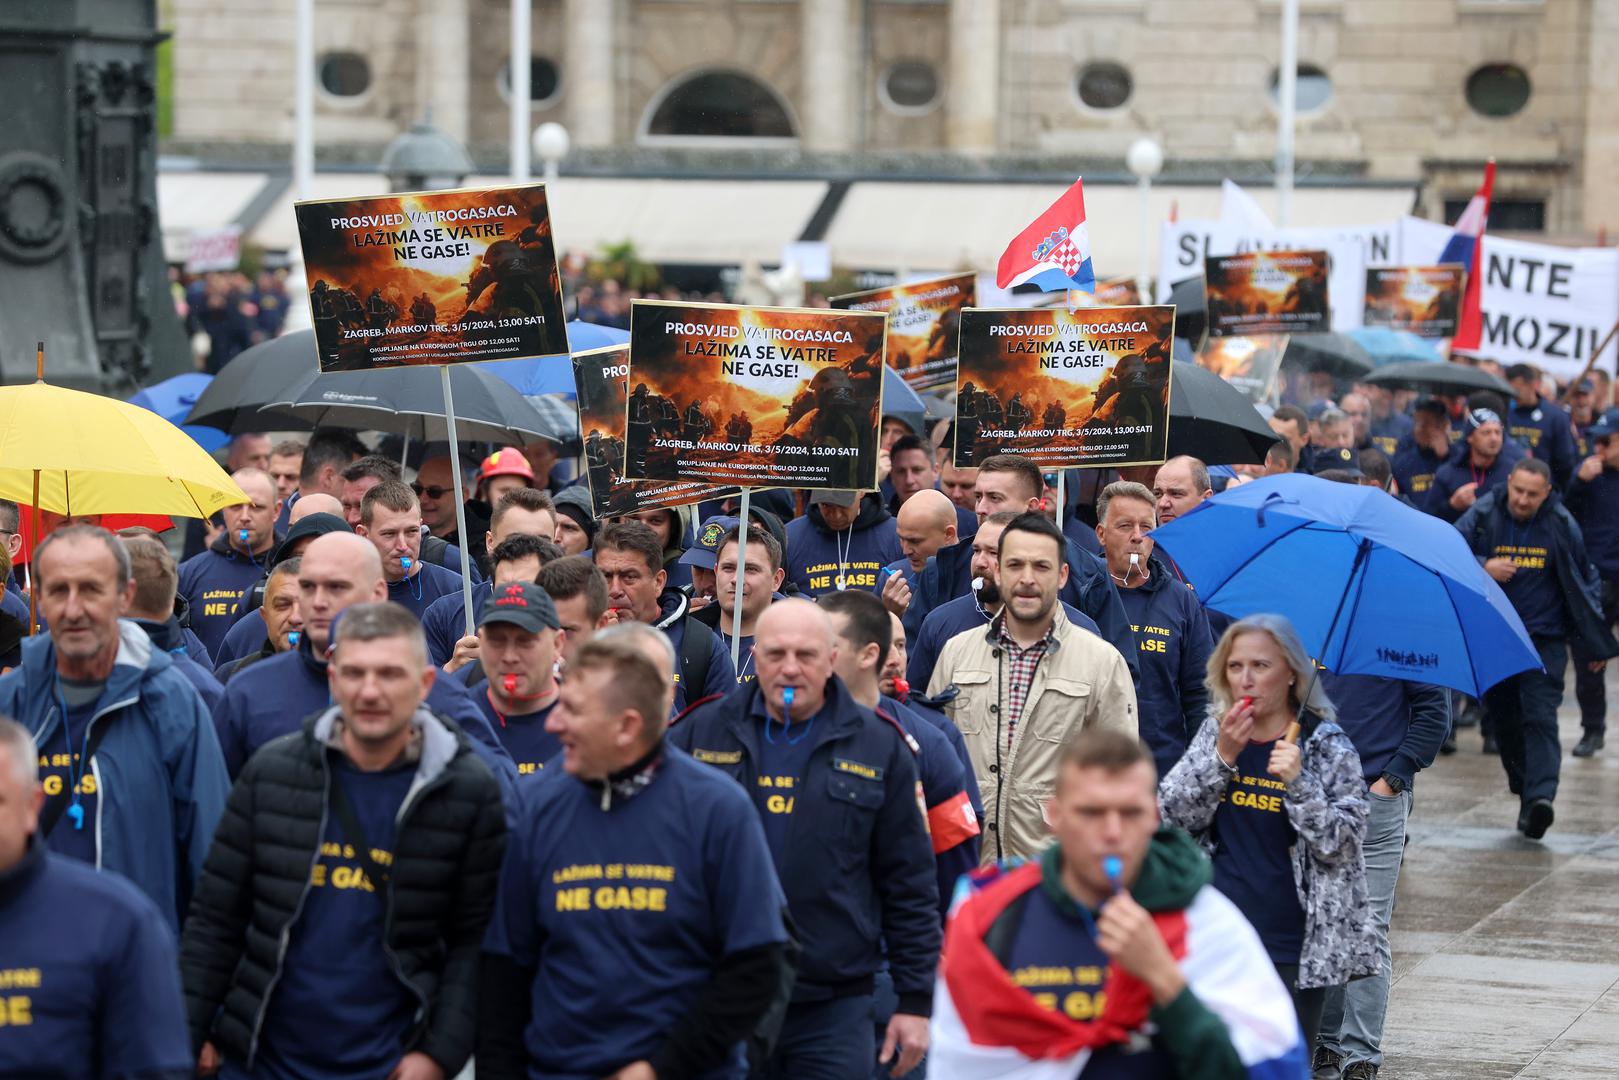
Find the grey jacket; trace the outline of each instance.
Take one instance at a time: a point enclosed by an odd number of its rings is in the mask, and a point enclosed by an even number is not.
[[[1305,738],[1302,748],[1302,771],[1284,790],[1284,807],[1299,840],[1292,849],[1294,879],[1306,923],[1297,984],[1302,989],[1334,986],[1375,973],[1380,966],[1369,906],[1362,850],[1369,802],[1359,760],[1351,740],[1335,722],[1321,721]],[[1207,721],[1201,726],[1184,756],[1160,783],[1159,800],[1163,819],[1190,832],[1211,856],[1217,844],[1210,831],[1231,775],[1215,752],[1220,716],[1212,706]]]

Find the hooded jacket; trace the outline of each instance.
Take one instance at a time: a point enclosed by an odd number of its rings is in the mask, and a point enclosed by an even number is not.
[[[1527,408],[1512,399],[1503,418],[1507,438],[1517,442],[1531,455],[1547,463],[1552,470],[1554,486],[1560,490],[1566,487],[1578,463],[1578,455],[1571,418],[1562,407],[1540,396],[1533,406]]]
[[[225,1057],[252,1070],[267,1007],[310,883],[329,815],[331,757],[340,754],[336,706],[306,718],[298,731],[276,740],[248,764],[232,792],[206,863],[182,943],[180,961],[193,1049],[212,1039]],[[505,838],[500,789],[461,732],[424,707],[414,714],[422,745],[413,780],[398,813],[388,879],[377,891],[385,910],[383,942],[355,942],[355,947],[381,945],[396,975],[419,1002],[405,1049],[424,1052],[451,1076],[465,1064],[475,1043],[477,971],[484,932],[492,912]]]
[[[675,699],[670,718],[678,717],[691,704],[712,696],[728,694],[736,688],[736,673],[722,636],[690,613],[690,597],[677,589],[665,588],[659,599],[659,614],[654,626],[666,635],[676,654]]]
[[[1448,459],[1435,470],[1425,502],[1419,505],[1429,514],[1450,522],[1456,522],[1462,513],[1451,506],[1450,501],[1456,490],[1470,483],[1478,483],[1474,495],[1481,497],[1491,491],[1503,486],[1514,465],[1524,454],[1523,448],[1510,439],[1504,439],[1501,451],[1491,465],[1480,473],[1473,469],[1470,459],[1471,449],[1464,438],[1454,447]]]
[[[1099,634],[1120,652],[1134,680],[1138,672],[1136,641],[1104,562],[1096,556],[1082,550],[1070,540],[1064,545],[1069,577],[1059,594],[1059,600],[1084,613],[1096,624]],[[913,620],[918,629],[934,609],[952,600],[972,594],[972,542],[968,540],[942,549],[930,558],[920,574],[905,620]]]
[[[1298,837],[1291,850],[1294,882],[1306,921],[1297,982],[1301,990],[1335,986],[1376,972],[1381,964],[1369,905],[1362,852],[1368,812],[1367,788],[1352,741],[1336,723],[1309,713],[1300,740],[1302,772],[1284,788],[1283,808]],[[1164,821],[1189,831],[1211,856],[1219,842],[1211,829],[1232,777],[1216,751],[1220,714],[1213,705],[1183,758],[1160,783],[1159,802]]]
[[[825,593],[837,591],[837,579],[843,576],[845,588],[873,590],[879,588],[880,569],[904,557],[897,536],[897,525],[876,494],[867,492],[862,496],[857,515],[848,529],[835,532],[827,526],[819,505],[811,506],[806,515],[792,520],[786,527],[787,541],[784,560],[785,577],[807,598],[813,599]]]
[[[169,655],[175,668],[195,689],[210,714],[216,708],[223,694],[223,687],[210,669],[202,665],[188,655],[184,638],[177,620],[172,616],[163,622],[141,619],[131,619],[147,635],[155,647]]]
[[[1603,614],[1600,577],[1588,558],[1582,533],[1573,516],[1554,492],[1549,496],[1538,513],[1544,516],[1552,537],[1552,553],[1567,626],[1573,641],[1582,649],[1582,655],[1594,660],[1619,656],[1619,647]],[[1498,492],[1492,492],[1474,504],[1455,524],[1480,564],[1490,557],[1496,537],[1505,535],[1510,527],[1510,510],[1506,499]]]
[[[1167,775],[1204,719],[1208,700],[1206,664],[1213,645],[1206,615],[1192,588],[1175,577],[1155,554],[1148,559],[1149,576],[1143,585],[1118,590],[1137,638],[1140,667],[1136,684],[1141,736],[1153,753],[1159,776]]]
[[[927,688],[934,699],[953,687],[958,693],[944,708],[966,739],[985,810],[984,862],[1036,854],[1050,839],[1043,809],[1054,791],[1062,749],[1073,736],[1086,729],[1103,728],[1138,734],[1136,694],[1122,655],[1105,641],[1076,628],[1058,606],[1053,609],[1052,641],[1036,669],[1009,746],[1002,714],[1007,699],[1008,663],[999,637],[1004,615],[984,627],[963,631],[946,644]]]
[[[108,726],[89,767],[98,791],[94,823],[98,867],[123,874],[149,896],[177,929],[231,786],[214,728],[201,699],[164,653],[132,621],[120,620],[118,653],[86,732]],[[40,745],[61,741],[62,718],[55,694],[56,662],[53,639],[43,634],[24,643],[22,665],[0,678],[0,712],[19,721]]]
[[[226,634],[242,613],[244,594],[262,577],[270,551],[258,556],[245,555],[230,546],[228,534],[223,532],[207,550],[178,565],[177,593],[188,601],[191,627],[208,651],[210,658],[219,652]]]
[[[662,569],[666,572],[666,587],[683,589],[691,584],[690,566],[680,564],[679,560],[686,551],[692,528],[692,507],[689,503],[666,508],[674,517],[670,544],[663,549]]]

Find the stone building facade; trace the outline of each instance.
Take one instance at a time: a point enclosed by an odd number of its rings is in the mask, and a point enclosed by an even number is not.
[[[1166,179],[1266,181],[1275,149],[1280,0],[533,0],[531,120],[565,123],[577,149],[564,171],[1031,178],[1103,173],[1122,177],[1125,148],[1143,134],[1159,139],[1167,153]],[[1301,0],[1299,175],[1419,184],[1425,211],[1434,218],[1475,190],[1484,159],[1497,158],[1500,226],[1586,240],[1619,228],[1619,160],[1619,0]],[[507,126],[508,0],[317,0],[317,137],[322,161],[373,161],[387,140],[425,114],[498,172]],[[222,5],[216,0],[168,0],[175,73],[171,149],[222,162],[273,161],[290,140],[294,0]]]

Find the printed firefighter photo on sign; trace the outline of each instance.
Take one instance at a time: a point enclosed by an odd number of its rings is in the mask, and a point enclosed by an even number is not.
[[[1366,326],[1379,326],[1408,331],[1422,337],[1440,339],[1455,336],[1467,269],[1459,264],[1435,266],[1372,267],[1367,270],[1363,320]]]
[[[1197,357],[1198,365],[1210,371],[1239,390],[1254,403],[1267,402],[1275,388],[1290,335],[1263,335],[1254,337],[1233,336],[1209,339]]]
[[[726,497],[737,493],[737,488],[682,482],[626,481],[623,477],[626,448],[625,432],[629,362],[629,345],[616,345],[574,354],[573,361],[580,422],[594,516],[602,518]]]
[[[954,459],[957,468],[977,467],[988,456],[1009,452],[1027,456],[1044,468],[1160,463],[1166,458],[1174,310],[1173,305],[1094,309],[969,309],[964,312],[957,393]]]
[[[321,372],[511,359],[568,353],[563,302],[544,184],[513,187],[399,194],[363,198],[300,202],[295,205]]]
[[[976,274],[971,272],[831,297],[830,306],[843,310],[884,312],[889,318],[886,361],[912,388],[920,391],[954,384],[961,310],[976,303]]]
[[[1328,282],[1328,261],[1326,251],[1274,251],[1210,257],[1205,260],[1208,333],[1212,337],[1284,333],[1308,333],[1329,331]]]
[[[736,306],[636,300],[632,306],[624,476],[628,479],[761,487],[875,489],[886,319],[882,313]]]

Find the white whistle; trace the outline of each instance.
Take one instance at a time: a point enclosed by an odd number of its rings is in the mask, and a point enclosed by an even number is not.
[[[974,592],[981,591],[985,583],[983,576],[974,576],[971,582],[971,586]]]

